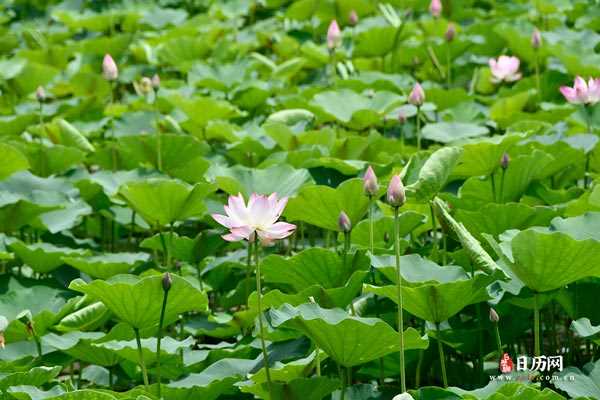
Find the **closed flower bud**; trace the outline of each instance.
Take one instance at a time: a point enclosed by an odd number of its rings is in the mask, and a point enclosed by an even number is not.
[[[358,22],[359,18],[358,15],[355,10],[350,11],[349,20],[350,25],[355,26]]]
[[[398,121],[401,125],[402,124],[406,123],[407,119],[405,114],[403,113],[405,112],[400,111],[398,115]]]
[[[489,314],[489,318],[491,322],[495,323],[499,322],[499,316],[495,310],[494,308],[490,308]]]
[[[505,170],[508,168],[510,161],[510,156],[505,152],[502,156],[500,163],[501,168]]]
[[[405,189],[403,184],[399,175],[394,175],[391,180],[388,187],[387,192],[387,203],[393,207],[400,207],[404,204],[406,199],[405,194]]]
[[[154,74],[152,77],[151,81],[153,89],[156,90],[158,90],[160,86],[160,78],[158,74]]]
[[[371,166],[369,166],[363,178],[363,186],[365,193],[369,196],[375,196],[377,193],[379,188],[378,183],[377,177],[374,171]]]
[[[347,214],[343,211],[341,211],[339,215],[338,222],[338,226],[340,230],[346,233],[351,231],[352,227],[351,221],[350,220]]]
[[[107,80],[112,81],[118,79],[118,68],[113,58],[109,54],[105,54],[103,61],[102,66],[103,77]]]
[[[339,46],[341,42],[341,32],[338,23],[334,18],[331,22],[328,28],[327,35],[327,45],[330,50],[332,50]]]
[[[447,42],[451,42],[453,41],[456,34],[456,28],[454,24],[455,23],[449,23],[447,27],[447,29],[445,33],[445,39]]]
[[[42,102],[45,100],[46,96],[46,94],[44,89],[42,86],[38,86],[35,93],[37,101],[41,103]]]
[[[532,34],[531,39],[531,44],[534,49],[539,49],[542,43],[542,39],[540,31],[536,28],[535,28]]]
[[[432,0],[430,4],[429,10],[433,17],[437,18],[440,17],[442,10],[442,5],[441,0]]]
[[[417,106],[421,106],[424,103],[425,99],[425,93],[423,89],[419,83],[415,83],[415,84],[409,95],[408,102],[413,105]]]
[[[147,77],[142,77],[139,84],[139,89],[142,94],[144,95],[148,95],[153,89],[153,85],[151,79]]]
[[[162,286],[164,291],[167,292],[170,290],[172,284],[172,280],[171,276],[169,272],[167,272],[163,275],[162,282]]]

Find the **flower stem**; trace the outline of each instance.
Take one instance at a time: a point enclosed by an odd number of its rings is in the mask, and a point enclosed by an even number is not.
[[[540,78],[539,57],[538,51],[536,48],[535,53],[535,66],[536,82],[536,86],[538,101],[541,102],[541,91]]]
[[[538,299],[538,295],[536,292],[534,295],[534,356],[541,356],[540,335],[540,317]]]
[[[448,387],[447,375],[446,371],[445,358],[443,346],[443,343],[441,342],[440,337],[441,332],[439,328],[439,322],[437,325],[437,338],[440,363],[444,388]]]
[[[495,322],[494,325],[495,334],[496,342],[498,349],[498,357],[502,357],[503,353],[503,351],[500,333],[499,330],[499,326],[498,322]]]
[[[373,256],[374,254],[374,232],[373,209],[373,196],[369,195],[369,225],[370,251]],[[379,384],[383,386],[385,377],[384,370],[384,359],[382,356],[379,360]],[[371,278],[371,282],[374,286],[376,284],[375,277],[375,269],[371,264],[370,271]],[[377,296],[375,294],[374,299],[376,310],[376,317],[379,317],[379,313],[378,308],[379,304]]]
[[[432,257],[435,262],[438,262],[438,255],[439,245],[437,235],[437,222],[435,216],[434,208],[433,206],[433,202],[430,202],[430,209],[432,228],[431,234],[432,234],[433,249],[432,250]]]
[[[317,377],[320,377],[321,375],[321,368],[320,353],[320,349],[317,344],[315,347],[316,347],[315,352],[316,350],[316,373]]]
[[[495,180],[495,176],[493,171],[490,175],[493,202],[496,202],[497,200],[496,187]]]
[[[161,398],[161,372],[160,368],[161,364],[161,357],[160,353],[161,349],[161,343],[163,332],[163,328],[164,320],[169,290],[164,290],[163,300],[161,310],[158,329],[157,338],[157,346],[156,348],[157,358],[156,377],[158,385],[158,397]]]
[[[499,199],[497,200],[501,203],[503,203],[505,202],[504,197],[504,185],[505,179],[506,169],[502,169],[502,171],[500,187]]]
[[[451,64],[451,60],[450,43],[446,43],[446,52],[447,72],[447,83],[448,89],[450,88],[451,84],[451,68],[452,68]]]
[[[420,106],[417,106],[416,123],[416,131],[417,145],[417,149],[421,151],[421,127],[420,116],[421,112],[420,110]]]
[[[341,389],[341,394],[340,399],[343,400],[344,400],[345,396],[346,388],[346,381],[343,367],[340,365],[338,365],[338,370],[342,386]]]
[[[399,228],[399,207],[394,207],[394,217],[395,255],[397,278],[397,282],[396,286],[397,290],[398,312],[398,326],[400,346],[400,375],[401,391],[402,393],[406,392],[405,371],[404,346],[403,327],[403,310],[402,287],[402,279],[400,265],[400,251]]]
[[[250,278],[252,265],[251,267],[252,255],[252,243],[248,242],[247,254],[246,265],[246,281],[244,287],[245,298],[246,308],[248,308],[248,299],[249,295],[248,290],[248,285]]]
[[[267,380],[270,398],[274,400],[272,384],[270,373],[268,355],[265,341],[264,336],[265,336],[262,315],[262,295],[261,278],[259,258],[259,247],[258,240],[254,240],[255,252],[256,280],[257,299],[258,315],[258,320],[260,336],[261,346],[263,355],[265,371]],[[253,245],[250,242],[249,245]]]
[[[148,376],[146,367],[143,355],[139,330],[138,328],[133,328],[135,334],[138,351],[139,359],[140,366],[142,370],[143,379],[146,390],[148,390],[149,384]]]

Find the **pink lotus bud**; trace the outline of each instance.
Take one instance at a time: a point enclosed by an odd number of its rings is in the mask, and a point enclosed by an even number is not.
[[[172,283],[172,278],[168,271],[163,275],[162,282],[162,286],[164,291],[167,292],[170,290]]]
[[[350,11],[349,20],[350,25],[354,26],[358,23],[359,19],[358,15],[355,10]]]
[[[332,50],[339,46],[341,42],[341,32],[338,23],[334,18],[330,24],[327,33],[327,45],[330,50]]]
[[[350,220],[347,214],[343,211],[341,211],[339,215],[338,222],[338,226],[340,230],[346,233],[351,231],[352,227],[351,221]]]
[[[399,175],[394,175],[391,180],[388,187],[387,192],[387,202],[393,207],[400,207],[404,204],[406,199],[405,194],[405,189],[403,184]]]
[[[377,177],[374,171],[371,166],[369,166],[363,178],[363,186],[365,193],[369,196],[373,196],[377,195],[378,189],[379,189]]]
[[[500,165],[502,169],[506,170],[508,167],[510,162],[510,158],[509,154],[505,152],[502,157],[500,161]]]
[[[494,83],[498,83],[502,81],[511,82],[519,80],[521,77],[521,73],[519,73],[520,60],[516,57],[512,57],[503,55],[496,59],[489,59],[489,65],[491,70],[492,76],[492,80]]]
[[[440,17],[442,10],[442,5],[441,0],[432,0],[430,4],[429,10],[433,17],[437,18]]]
[[[453,41],[456,34],[456,28],[454,24],[455,23],[449,23],[447,27],[447,29],[445,33],[445,38],[447,42],[451,42]]]
[[[103,77],[107,80],[112,81],[117,79],[118,77],[118,68],[115,62],[112,57],[108,54],[107,53],[104,57],[102,65],[103,75]]]
[[[500,317],[499,316],[495,310],[494,308],[490,308],[489,314],[489,318],[491,322],[495,323],[499,322]]]
[[[422,105],[424,103],[425,97],[425,93],[423,89],[419,83],[415,83],[415,84],[409,96],[408,101],[409,103],[418,107]]]
[[[535,28],[532,34],[531,39],[531,44],[533,48],[537,50],[541,45],[542,43],[542,39],[540,31],[536,28]]]
[[[46,94],[44,89],[42,86],[38,86],[35,93],[37,101],[41,103],[42,102],[45,100],[46,96]]]
[[[151,81],[153,89],[156,90],[158,90],[160,86],[160,78],[158,74],[154,74],[152,77]]]

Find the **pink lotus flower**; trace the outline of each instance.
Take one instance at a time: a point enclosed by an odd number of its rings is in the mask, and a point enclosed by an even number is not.
[[[406,199],[405,188],[399,175],[394,175],[391,180],[388,186],[387,193],[387,202],[393,207],[401,207],[405,203]]]
[[[366,194],[370,196],[374,196],[377,194],[379,187],[377,177],[372,167],[369,166],[363,178],[363,187]]]
[[[507,56],[503,55],[496,59],[490,59],[489,64],[493,76],[492,80],[496,83],[498,83],[502,81],[511,82],[519,80],[521,78],[521,74],[519,71],[520,61],[517,57],[511,56]]]
[[[284,222],[277,222],[287,203],[287,197],[278,200],[276,192],[268,196],[254,193],[250,196],[247,206],[241,193],[236,196],[230,196],[228,200],[228,205],[223,206],[227,215],[212,214],[212,216],[217,222],[230,230],[230,233],[222,236],[227,241],[234,241],[247,240],[251,242],[255,240],[257,235],[263,244],[268,244],[275,240],[285,238],[291,235],[297,226]]]
[[[341,32],[338,23],[334,18],[331,22],[328,28],[327,35],[327,45],[330,50],[335,49],[340,44],[341,40]]]
[[[118,68],[113,58],[108,54],[107,53],[104,57],[102,65],[103,76],[106,80],[113,81],[111,80],[116,80],[118,76]]]
[[[442,5],[441,0],[432,0],[430,4],[429,10],[433,17],[437,18],[440,17],[442,10]]]
[[[422,87],[419,83],[415,83],[414,87],[409,95],[408,100],[409,103],[416,106],[420,106],[424,103],[425,97],[425,93]]]
[[[579,76],[576,76],[573,87],[563,86],[559,87],[561,92],[568,102],[575,104],[594,104],[600,101],[600,78],[590,78],[588,82]]]

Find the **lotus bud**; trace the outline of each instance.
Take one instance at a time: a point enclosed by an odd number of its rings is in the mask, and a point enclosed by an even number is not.
[[[309,296],[309,302],[315,304],[316,302],[313,296]]]
[[[338,23],[334,18],[331,22],[328,28],[327,35],[327,46],[329,50],[333,50],[338,47],[341,41],[341,32]]]
[[[534,49],[539,49],[542,43],[542,39],[540,31],[536,28],[535,28],[532,34],[531,39],[531,44]]]
[[[355,26],[358,23],[359,19],[358,15],[355,10],[352,10],[349,15],[349,22],[351,26]]]
[[[46,94],[44,89],[42,86],[38,86],[35,93],[37,101],[41,103],[45,100],[46,96]]]
[[[403,184],[399,175],[394,175],[391,180],[388,187],[387,192],[387,201],[391,206],[396,208],[400,207],[404,204],[406,199],[405,194],[405,189]]]
[[[456,34],[456,28],[454,23],[449,23],[447,27],[447,29],[445,33],[445,39],[447,42],[451,42],[453,41]]]
[[[395,396],[394,396],[392,400],[414,400],[414,399],[409,393],[405,392],[406,393],[399,394]]]
[[[109,53],[104,56],[102,66],[103,76],[106,80],[111,81],[118,79],[118,68],[114,60]]]
[[[499,316],[495,310],[494,308],[490,308],[489,314],[489,318],[491,322],[496,323],[498,323],[500,318],[499,317]]]
[[[154,74],[152,77],[151,81],[153,89],[156,90],[158,90],[160,86],[160,78],[158,74]]]
[[[502,156],[500,163],[501,168],[505,170],[508,168],[510,161],[510,156],[505,152]]]
[[[442,10],[442,5],[441,0],[432,0],[430,4],[429,10],[433,17],[437,18],[440,17]]]
[[[406,123],[407,119],[405,114],[403,113],[405,112],[400,111],[398,115],[398,121],[401,125],[402,124]]]
[[[172,280],[171,276],[169,272],[167,272],[163,275],[162,282],[162,286],[164,291],[167,292],[170,290],[172,284]]]
[[[415,83],[415,84],[410,94],[408,99],[409,103],[413,105],[418,107],[422,105],[424,102],[425,98],[425,94],[423,89],[419,83]]]
[[[378,183],[377,177],[374,171],[371,166],[369,166],[363,178],[363,186],[365,193],[369,196],[375,196],[377,193],[379,188]]]
[[[147,77],[143,77],[140,81],[139,87],[140,91],[143,95],[147,95],[153,90],[153,86],[152,81],[151,79]]]
[[[338,226],[340,230],[346,233],[350,232],[352,228],[352,225],[350,220],[347,214],[343,211],[341,211],[339,215],[338,222]]]

